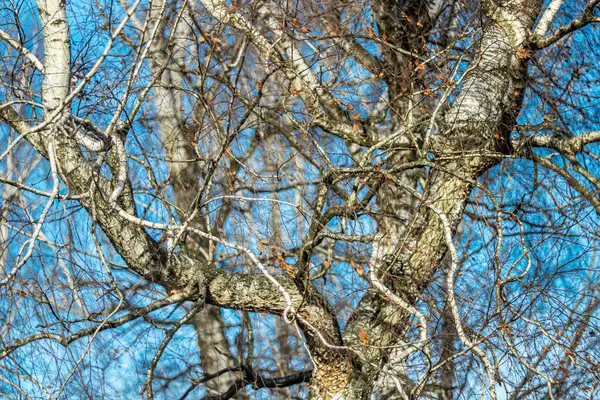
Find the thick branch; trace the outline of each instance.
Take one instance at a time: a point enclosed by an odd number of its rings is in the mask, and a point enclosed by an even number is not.
[[[516,148],[525,146],[530,147],[544,147],[551,148],[565,154],[573,155],[581,152],[586,145],[598,142],[600,141],[600,131],[591,131],[566,139],[560,138],[554,135],[533,135],[521,140],[517,140],[513,141],[513,144]]]

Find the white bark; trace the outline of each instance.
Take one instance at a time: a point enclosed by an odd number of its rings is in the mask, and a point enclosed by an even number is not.
[[[42,62],[32,53],[24,47],[16,40],[11,37],[6,31],[0,30],[0,38],[8,43],[12,47],[28,59],[37,70],[44,73],[44,66]]]
[[[370,210],[381,219],[366,278],[372,284],[341,335],[336,315],[317,286],[311,283],[310,271],[303,280],[274,275],[252,249],[210,231],[210,220],[199,218],[195,200],[204,170],[193,145],[185,135],[184,99],[178,88],[184,85],[184,71],[194,17],[179,13],[169,39],[162,32],[171,26],[161,19],[166,1],[151,11],[154,27],[161,27],[150,46],[149,60],[157,85],[151,90],[174,189],[174,196],[184,222],[163,223],[136,215],[131,185],[127,177],[125,144],[119,141],[109,155],[108,166],[118,165],[118,179],[109,180],[98,174],[81,146],[98,153],[105,151],[103,141],[71,135],[66,124],[71,109],[69,35],[64,2],[40,0],[38,5],[44,28],[44,59],[42,97],[47,110],[45,122],[35,132],[9,107],[0,106],[0,117],[29,140],[38,151],[49,159],[54,185],[49,201],[58,196],[58,176],[97,222],[132,271],[170,291],[180,292],[179,300],[195,301],[206,292],[207,310],[191,319],[198,334],[198,342],[206,374],[238,365],[232,354],[219,307],[274,313],[294,320],[303,331],[315,367],[311,390],[312,399],[367,399],[377,381],[387,389],[396,387],[408,396],[410,385],[384,372],[408,376],[405,360],[410,350],[388,350],[396,346],[408,347],[404,333],[416,327],[421,335],[410,349],[422,349],[429,357],[427,313],[422,313],[417,303],[449,248],[452,261],[446,279],[449,301],[448,307],[464,352],[474,352],[486,368],[488,396],[494,398],[494,371],[486,350],[470,337],[459,316],[460,298],[452,293],[458,260],[452,239],[473,186],[482,173],[499,160],[499,145],[494,139],[499,131],[507,143],[520,109],[527,62],[520,51],[534,22],[526,0],[484,4],[486,21],[471,64],[454,96],[444,96],[444,102],[452,100],[439,131],[424,150],[433,161],[426,161],[428,177],[419,184],[420,172],[414,169],[388,176],[377,187],[377,206]],[[301,92],[311,127],[324,127],[351,142],[373,146],[360,162],[361,174],[370,168],[377,180],[381,171],[372,166],[371,152],[397,152],[386,160],[390,167],[409,164],[420,156],[417,151],[393,149],[362,135],[337,114],[328,91],[321,87],[291,36],[277,24],[283,16],[263,8],[255,11],[262,19],[253,26],[238,6],[222,1],[205,0],[204,5],[213,16],[241,31],[270,62],[283,71],[291,86]],[[512,141],[515,147],[535,144],[557,149],[577,168],[575,156],[585,144],[600,140],[597,130],[566,140],[540,135],[528,141]],[[262,274],[231,273],[212,265],[210,240],[235,250]],[[180,233],[185,229],[199,239],[187,246],[191,256],[176,252],[172,241],[166,248],[152,239],[145,229]],[[223,393],[239,375],[228,373],[205,385],[211,394]],[[553,0],[533,33],[543,35],[548,29],[561,3]],[[314,144],[324,159],[323,176],[332,165],[324,146]],[[30,342],[49,338],[67,344],[73,339],[57,335],[32,337]],[[426,112],[405,116],[411,130]],[[0,36],[35,64],[36,60],[0,32]],[[323,200],[309,217],[315,221],[328,206]],[[394,103],[407,111],[418,95]],[[401,61],[414,54],[401,47],[395,59]],[[210,200],[236,199],[233,191]],[[330,221],[307,232],[311,239]],[[299,189],[294,193],[299,203],[307,193]],[[325,200],[331,188],[324,184],[321,191]],[[595,186],[598,180],[577,170]],[[311,132],[300,125],[298,131],[310,137]],[[242,197],[238,199],[276,201],[272,199]],[[381,130],[390,131],[388,121],[383,121]],[[15,348],[8,346],[1,355],[10,354]],[[600,208],[590,192],[590,204]],[[281,163],[268,161],[264,164],[280,167]],[[355,202],[358,190],[345,205]],[[244,46],[233,64],[239,64]],[[304,256],[310,269],[311,254]],[[394,126],[398,136],[405,132]],[[408,326],[413,319],[419,325]]]
[[[70,78],[70,42],[69,29],[66,12],[65,3],[63,0],[41,0],[37,1],[40,18],[44,27],[44,58],[45,72],[42,90],[42,95],[47,115],[51,114],[60,108],[65,115],[69,115],[69,107],[64,102],[69,92]]]
[[[543,37],[547,33],[553,22],[556,14],[562,5],[564,0],[552,0],[546,9],[539,21],[533,32],[533,35]]]

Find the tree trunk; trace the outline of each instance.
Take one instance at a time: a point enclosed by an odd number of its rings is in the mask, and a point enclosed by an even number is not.
[[[410,305],[415,303],[442,261],[447,249],[444,228],[436,211],[447,216],[453,232],[461,221],[466,201],[478,177],[496,162],[491,153],[507,151],[506,144],[521,106],[525,61],[517,57],[516,53],[525,39],[526,32],[533,26],[532,14],[525,11],[529,3],[513,1],[510,6],[494,8],[488,16],[491,20],[485,29],[475,57],[476,63],[465,77],[453,109],[447,115],[444,136],[433,138],[432,153],[438,158],[460,155],[457,159],[442,163],[431,172],[417,214],[412,217],[416,224],[404,233],[402,240],[409,245],[400,251],[399,261],[390,266],[389,261],[377,256],[388,252],[379,250],[381,246],[388,248],[397,238],[387,236],[374,244],[372,260],[369,268],[374,269],[380,280],[389,286],[398,297]],[[411,314],[397,304],[382,300],[383,293],[371,286],[344,331],[344,343],[361,344],[361,335],[369,338],[369,347],[364,346],[357,352],[361,367],[353,371],[344,399],[367,398],[387,358],[385,352],[374,347],[386,348],[397,343],[399,330],[405,329]],[[402,280],[390,281],[392,276],[403,276]],[[499,141],[494,132],[502,134]]]

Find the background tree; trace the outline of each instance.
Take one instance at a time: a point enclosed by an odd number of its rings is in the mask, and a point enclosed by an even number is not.
[[[195,0],[66,2],[58,0],[4,2],[1,9],[0,184],[2,188],[0,306],[0,393],[9,398],[244,398],[265,397],[329,399],[504,398],[597,398],[600,367],[597,338],[599,297],[597,250],[600,207],[597,35],[598,1],[538,0],[299,2]]]

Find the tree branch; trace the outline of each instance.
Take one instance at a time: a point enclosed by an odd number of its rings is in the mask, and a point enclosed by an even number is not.
[[[266,26],[278,37],[273,41],[267,39],[233,8],[228,7],[223,0],[201,0],[204,6],[210,14],[222,23],[229,25],[245,34],[266,58],[281,68],[285,75],[304,102],[315,124],[333,134],[351,142],[363,145],[371,145],[378,142],[378,138],[370,139],[365,137],[357,132],[354,126],[348,123],[334,97],[322,87],[308,65],[304,62],[304,58],[291,41],[286,32],[279,28],[276,20],[268,11],[261,9],[259,10]],[[330,121],[334,117],[335,122]]]
[[[525,147],[544,147],[551,148],[565,154],[569,154],[573,155],[581,152],[586,145],[598,142],[600,142],[600,131],[590,131],[567,139],[563,139],[551,134],[541,135],[534,135],[521,139],[516,139],[512,141],[514,148],[518,149]]]
[[[544,38],[540,36],[534,36],[528,47],[534,51],[540,50],[546,48],[560,40],[571,33],[586,26],[591,23],[600,22],[600,17],[594,15],[593,12],[600,0],[591,0],[586,6],[581,16],[570,23],[562,26],[556,31],[549,36]],[[543,33],[545,24],[549,25],[551,21],[540,20],[540,25],[534,33]],[[555,0],[549,7],[548,12],[548,19],[553,10],[551,8],[557,0]],[[543,17],[547,17],[545,13]]]
[[[250,367],[243,367],[244,377],[238,380],[225,392],[216,396],[207,396],[202,399],[205,400],[226,400],[232,398],[236,393],[247,385],[252,385],[253,389],[270,388],[280,388],[287,387],[301,383],[309,382],[313,374],[313,370],[306,370],[280,377],[271,378],[262,376],[255,373]]]
[[[38,58],[32,53],[24,47],[18,41],[14,39],[6,32],[0,29],[0,39],[3,39],[5,41],[12,47],[29,60],[36,69],[44,74],[44,66]]]

